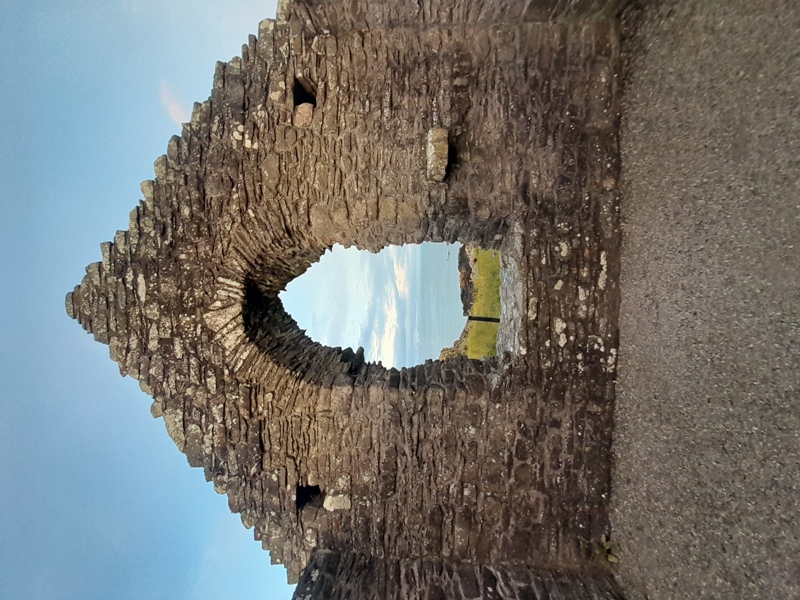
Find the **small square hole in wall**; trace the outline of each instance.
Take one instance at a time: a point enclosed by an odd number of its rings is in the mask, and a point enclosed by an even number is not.
[[[317,505],[321,506],[324,498],[321,488],[318,485],[308,486],[297,485],[295,497],[296,499],[296,509],[298,513],[305,507],[310,505],[314,506]]]
[[[294,107],[298,107],[303,104],[309,104],[313,107],[317,106],[316,93],[313,85],[304,78],[295,77],[294,80],[293,91]]]
[[[295,127],[308,127],[312,124],[314,111],[317,104],[316,98],[315,87],[307,80],[296,77],[294,80],[293,91],[294,113],[294,123]]]

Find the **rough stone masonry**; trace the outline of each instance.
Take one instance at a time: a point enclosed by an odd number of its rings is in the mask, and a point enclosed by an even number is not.
[[[596,548],[609,527],[610,455],[617,342],[618,272],[618,102],[619,38],[614,1],[308,0],[281,3],[277,20],[264,20],[237,57],[216,67],[212,92],[155,163],[155,179],[141,184],[142,199],[131,213],[128,231],[119,231],[65,302],[68,314],[109,347],[111,357],[153,397],[152,414],[164,419],[169,434],[192,466],[200,467],[274,559],[285,564],[300,598],[617,598],[622,594]],[[335,243],[376,251],[387,245],[454,240],[502,250],[504,318],[514,337],[505,356],[481,361],[456,358],[399,370],[365,362],[362,351],[325,347],[310,340],[283,308],[277,294]]]

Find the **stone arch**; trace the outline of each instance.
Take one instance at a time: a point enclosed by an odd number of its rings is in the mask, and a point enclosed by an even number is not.
[[[303,380],[318,385],[331,385],[332,374],[340,374],[352,384],[358,386],[380,381],[395,388],[400,385],[398,369],[386,369],[379,365],[367,365],[361,352],[330,348],[314,342],[304,334],[283,307],[278,294],[289,282],[303,274],[308,267],[319,259],[327,248],[291,248],[284,254],[275,255],[274,239],[267,234],[268,229],[258,226],[235,238],[230,251],[232,258],[223,264],[210,309],[204,316],[205,322],[227,349],[227,360],[242,381],[258,381],[263,370],[259,357],[266,357],[298,374]],[[498,246],[502,238],[503,221],[495,220],[485,227],[466,222],[445,239],[452,241],[484,239],[486,247]],[[392,242],[443,241],[430,222],[426,222],[421,232],[418,224],[408,235],[391,237]],[[355,245],[363,249],[379,250],[387,246],[372,236],[362,243],[357,231],[348,238],[355,241]],[[459,223],[458,219],[451,219],[450,223]]]
[[[210,99],[195,105],[191,119],[155,164],[155,180],[142,183],[143,199],[131,213],[129,227],[101,246],[103,260],[88,267],[83,283],[67,296],[67,312],[110,348],[111,357],[154,398],[152,410],[192,465],[200,467],[277,561],[284,562],[295,581],[316,550],[396,562],[421,560],[507,569],[591,573],[592,541],[608,530],[609,453],[616,348],[617,114],[618,33],[611,19],[573,20],[591,2],[329,2],[281,2],[278,20],[264,20],[236,59],[217,65]],[[426,241],[469,242],[502,249],[508,277],[504,305],[520,325],[516,355],[503,363],[457,359],[398,370],[367,363],[358,352],[325,347],[308,339],[284,310],[276,294],[335,243],[376,251],[384,246]],[[317,488],[322,502],[298,503],[297,490]],[[314,97],[315,102],[295,102],[295,82]]]

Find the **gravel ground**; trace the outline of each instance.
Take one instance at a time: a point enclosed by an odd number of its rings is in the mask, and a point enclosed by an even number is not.
[[[665,599],[670,598],[800,598],[800,161],[800,1],[684,0],[659,3],[642,11],[639,31],[628,45],[622,139],[623,248],[621,273],[620,362],[616,415],[614,486],[611,517],[620,560],[619,574],[631,598]]]

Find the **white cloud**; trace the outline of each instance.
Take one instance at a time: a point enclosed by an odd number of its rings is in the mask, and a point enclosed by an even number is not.
[[[409,290],[410,290],[408,274],[408,266],[393,256],[393,271],[396,289],[399,296],[405,299],[409,299]]]
[[[406,300],[409,298],[410,291],[409,270],[409,264],[413,251],[414,246],[390,246],[383,251],[388,255],[394,280],[394,286],[399,296]]]
[[[182,102],[166,81],[160,80],[160,100],[170,117],[177,125],[181,125],[189,120],[187,112],[184,107]]]
[[[398,312],[396,295],[392,293],[387,295],[386,302],[383,308],[383,328],[373,328],[370,338],[369,347],[371,350],[369,360],[378,361],[382,362],[385,366],[391,366],[395,364],[396,354],[396,339],[398,331]]]

